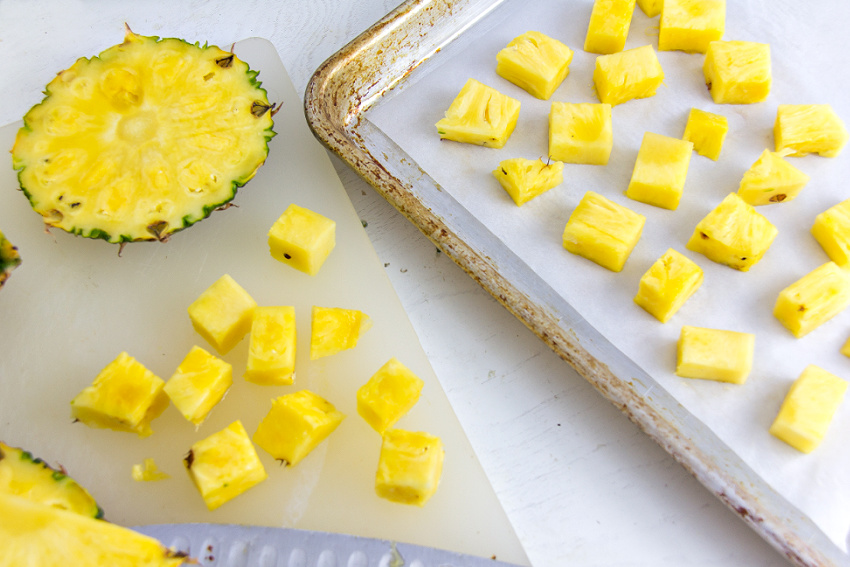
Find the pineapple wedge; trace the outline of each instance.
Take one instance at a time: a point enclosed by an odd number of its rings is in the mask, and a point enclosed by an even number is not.
[[[850,265],[850,198],[831,207],[825,211],[817,215],[811,229],[811,233],[824,250],[830,259],[840,266],[844,267]]]
[[[382,434],[393,425],[414,406],[419,398],[425,382],[394,357],[386,363],[362,386],[358,390],[356,396],[358,414],[376,431]]]
[[[690,111],[682,139],[692,142],[697,153],[714,161],[718,160],[728,129],[728,119],[724,116],[704,111],[693,107]]]
[[[271,256],[283,263],[312,276],[316,275],[334,248],[336,222],[322,215],[292,203],[275,222],[268,233],[268,242]]]
[[[626,194],[630,199],[670,210],[677,209],[683,192],[694,143],[650,132],[645,132],[641,143]]]
[[[275,398],[270,410],[260,423],[253,437],[254,442],[273,457],[288,466],[295,466],[332,433],[346,417],[328,401],[308,390],[302,390]]]
[[[590,53],[603,54],[609,54],[622,51],[625,45],[634,11],[635,0],[595,0],[592,9],[584,45],[584,50]]]
[[[801,338],[841,312],[850,304],[850,274],[833,262],[826,262],[781,291],[778,296],[774,308],[774,315],[796,338]]]
[[[220,402],[232,384],[232,365],[197,346],[193,346],[163,388],[173,404],[186,419],[197,426],[205,420],[214,406]]]
[[[18,250],[4,235],[0,230],[0,289],[10,276],[12,271],[22,262]]]
[[[718,40],[709,43],[703,66],[705,81],[715,104],[749,104],[761,102],[769,96],[772,80],[770,45],[745,41],[726,41]]]
[[[263,385],[288,385],[293,383],[295,371],[296,337],[295,312],[294,306],[258,306],[254,312],[249,341],[248,358],[244,375],[247,381]]]
[[[552,188],[561,184],[563,180],[563,163],[559,161],[551,161],[545,164],[541,159],[533,160],[522,158],[511,158],[500,162],[499,167],[491,172],[518,207]]]
[[[552,103],[549,115],[549,158],[568,163],[600,165],[607,165],[613,146],[612,110],[611,105],[606,103],[569,103],[556,101]]]
[[[737,193],[744,201],[753,206],[757,206],[790,201],[794,199],[809,181],[809,176],[793,166],[779,153],[764,150],[758,159],[744,174],[739,186]]]
[[[188,313],[194,329],[220,354],[227,354],[249,332],[254,311],[257,305],[254,300],[229,274],[225,274],[204,291],[188,308]]]
[[[314,360],[353,348],[357,345],[359,339],[372,325],[371,319],[364,313],[358,310],[313,306],[311,312],[310,360]]]
[[[500,76],[522,88],[538,99],[548,100],[569,73],[569,66],[573,57],[573,51],[561,42],[537,31],[529,31],[515,38],[496,54],[497,64],[496,71]]]
[[[587,191],[567,221],[563,234],[563,246],[570,252],[584,257],[610,270],[617,272],[622,270],[626,261],[640,238],[646,219],[643,215],[634,212],[592,191]]]
[[[637,0],[637,4],[644,13],[648,18],[652,18],[659,15],[661,13],[663,2],[662,0]]]
[[[169,400],[164,391],[165,382],[150,371],[126,352],[122,352],[99,373],[91,385],[83,389],[71,402],[73,419],[82,422],[91,427],[136,433],[140,437],[146,437],[152,434],[151,421],[160,415],[168,406]]]
[[[775,148],[777,152],[788,150],[791,156],[797,157],[813,153],[826,157],[837,157],[848,140],[848,132],[843,122],[829,104],[794,105],[783,104],[778,106],[774,128]]]
[[[689,326],[683,326],[677,345],[677,359],[676,374],[680,377],[712,380],[740,384],[745,382],[752,368],[755,338],[753,334],[726,330],[712,329]]]
[[[730,193],[722,202],[699,222],[686,245],[687,249],[703,254],[712,261],[746,272],[761,259],[769,248],[778,233],[777,228],[735,193]]]
[[[383,433],[379,461],[376,474],[375,489],[378,496],[393,502],[423,507],[437,490],[441,477],[445,452],[441,439],[426,432],[416,432],[394,429]]]
[[[692,53],[705,53],[710,42],[722,39],[725,30],[726,0],[663,0],[659,26],[658,51],[679,50]]]
[[[672,248],[666,251],[650,268],[640,279],[638,292],[633,301],[664,324],[667,322],[697,290],[702,284],[704,277],[703,271],[696,263]]]
[[[792,384],[769,431],[772,435],[804,453],[810,453],[821,444],[848,388],[846,381],[815,365],[808,365]]]
[[[470,78],[445,112],[445,117],[436,123],[438,133],[442,139],[502,149],[515,128],[520,113],[520,101],[501,93],[495,89]]]
[[[601,55],[597,57],[593,77],[595,88],[600,102],[615,106],[634,99],[646,98],[655,95],[657,89],[663,81],[664,74],[655,52],[650,44],[609,55]]]
[[[267,474],[241,422],[237,420],[225,428],[193,444],[183,462],[193,483],[200,493],[208,509],[214,510],[266,479]]]

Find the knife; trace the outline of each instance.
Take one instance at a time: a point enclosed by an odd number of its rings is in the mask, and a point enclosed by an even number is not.
[[[519,567],[493,558],[485,558],[429,547],[381,539],[301,529],[202,523],[181,523],[137,526],[132,529],[156,539],[176,551],[185,552],[203,565],[221,567],[462,567]]]

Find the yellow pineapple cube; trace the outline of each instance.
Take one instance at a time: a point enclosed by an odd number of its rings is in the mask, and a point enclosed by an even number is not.
[[[335,221],[306,208],[291,204],[275,222],[268,233],[268,242],[271,255],[277,260],[311,276],[315,277],[335,246]]]
[[[241,421],[237,420],[225,428],[193,444],[184,461],[185,466],[193,483],[199,491],[208,509],[213,510],[243,493],[267,478],[267,474]]]
[[[491,172],[518,207],[563,182],[563,163],[559,161],[551,161],[545,164],[541,159],[533,160],[522,158],[511,158],[500,162],[499,167]]]
[[[659,27],[658,50],[663,51],[679,50],[694,53],[705,53],[710,42],[720,40],[724,34],[725,24],[726,0],[664,0],[662,7]]]
[[[357,345],[359,339],[372,325],[371,320],[368,315],[359,310],[313,306],[311,313],[310,359],[314,360],[353,348]]]
[[[744,173],[737,192],[742,199],[753,206],[765,205],[793,200],[809,181],[809,176],[793,166],[787,160],[783,159],[782,154],[764,150],[755,163]]]
[[[702,270],[696,263],[672,248],[666,251],[650,268],[640,279],[638,292],[634,299],[635,303],[640,306],[663,323],[667,322],[697,290],[703,282],[704,275]]]
[[[174,405],[186,419],[196,425],[200,425],[206,418],[214,406],[220,402],[232,384],[232,365],[197,346],[193,346],[165,385],[164,390]]]
[[[619,52],[623,50],[628,34],[636,0],[595,0],[593,6],[589,22],[584,46],[584,50],[591,53],[608,54]]]
[[[520,101],[501,93],[495,89],[470,78],[446,111],[445,117],[436,123],[438,133],[442,139],[496,148],[503,147],[515,128],[520,110]]]
[[[500,76],[522,88],[537,98],[547,101],[569,73],[569,66],[573,57],[573,51],[561,42],[537,31],[529,31],[515,38],[496,54],[497,64],[496,71]]]
[[[146,437],[152,434],[151,422],[167,408],[169,400],[163,389],[165,382],[125,352],[121,352],[115,359],[99,372],[91,385],[83,389],[71,402],[73,419],[95,428],[107,428],[112,430],[136,433],[140,437]]]
[[[607,165],[613,146],[612,105],[605,103],[568,103],[556,101],[552,103],[549,115],[549,157],[567,163]]]
[[[586,258],[610,270],[617,272],[621,271],[627,259],[640,238],[646,218],[622,206],[593,191],[587,191],[567,221],[563,235],[563,246],[570,252]]]
[[[841,348],[839,352],[845,356],[850,357],[850,338],[848,338],[845,342]]]
[[[646,98],[654,95],[664,79],[664,74],[655,52],[651,44],[608,55],[597,56],[593,78],[599,102],[607,103],[613,106],[635,99]]]
[[[850,274],[833,262],[827,262],[807,274],[781,291],[778,296],[774,308],[774,315],[796,338],[801,338],[845,309],[850,303]]]
[[[678,206],[684,187],[693,147],[691,142],[646,131],[641,143],[626,194],[631,199],[674,211]]]
[[[814,104],[804,105],[781,104],[778,108],[774,128],[775,148],[777,152],[787,150],[796,158],[813,152],[825,157],[837,157],[848,140],[848,132],[843,122],[829,104]]]
[[[644,13],[648,18],[652,18],[659,15],[661,13],[663,2],[662,0],[637,0],[637,4]]]
[[[712,261],[746,272],[763,257],[778,233],[775,226],[735,193],[730,193],[719,205],[705,216],[697,225],[686,246],[690,250],[703,254]]]
[[[811,229],[811,233],[824,250],[830,259],[840,266],[844,267],[850,264],[850,198],[831,207],[825,211],[817,215]]]
[[[769,431],[774,436],[802,452],[810,453],[821,444],[836,413],[843,401],[848,385],[846,381],[815,365],[808,365],[791,386]]]
[[[726,41],[718,40],[709,43],[703,66],[705,81],[714,102],[718,104],[748,104],[760,102],[766,99],[770,91],[772,80],[770,49],[768,44],[743,41]]]
[[[139,482],[151,482],[169,479],[170,475],[159,470],[153,458],[145,458],[141,464],[134,464],[131,469],[131,475],[134,481]]]
[[[263,385],[288,385],[294,383],[296,340],[295,311],[294,306],[259,306],[255,310],[250,333],[248,356],[244,377],[247,381]]]
[[[254,442],[273,457],[288,466],[295,466],[332,433],[346,417],[328,401],[309,390],[301,390],[296,392],[280,396],[272,400],[272,407],[259,425],[253,437]]]
[[[386,432],[383,436],[376,476],[375,488],[378,496],[393,502],[412,505],[424,506],[437,490],[441,477],[445,452],[441,439],[426,432],[416,432],[394,429]]]
[[[256,302],[229,274],[225,274],[204,291],[188,308],[188,313],[194,329],[220,354],[226,354],[249,332]]]
[[[677,345],[677,359],[676,374],[680,377],[712,380],[740,384],[745,382],[752,368],[755,338],[754,334],[734,331],[687,326],[683,326]]]
[[[693,107],[690,111],[684,134],[683,139],[692,142],[697,153],[715,161],[718,160],[728,129],[728,119],[724,116],[704,111]]]
[[[421,379],[394,357],[393,357],[378,370],[364,385],[359,388],[356,396],[358,413],[377,433],[383,433],[392,426],[415,405],[420,396],[424,383]]]

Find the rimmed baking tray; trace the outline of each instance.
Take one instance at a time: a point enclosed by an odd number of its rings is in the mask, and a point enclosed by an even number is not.
[[[537,272],[534,266],[462,197],[458,189],[436,179],[437,172],[422,165],[408,147],[403,147],[372,119],[383,106],[461,57],[467,57],[473,72],[480,41],[522,11],[545,7],[545,2],[531,6],[510,0],[411,0],[404,3],[324,63],[312,77],[305,94],[305,114],[315,135],[354,169],[454,261],[526,325],[742,519],[789,560],[800,565],[850,565],[850,557],[805,514],[759,474],[709,426],[691,412],[654,377],[586,319],[578,302]],[[733,122],[751,112],[765,119],[765,110],[735,108]],[[439,119],[452,97],[433,103],[434,122]],[[592,2],[571,4],[586,16]],[[527,30],[513,27],[513,36]],[[748,5],[746,11],[758,11],[756,5]],[[460,85],[446,87],[456,93]],[[571,41],[578,54],[581,46]]]

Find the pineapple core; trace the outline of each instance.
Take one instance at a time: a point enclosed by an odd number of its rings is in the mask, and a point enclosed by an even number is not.
[[[617,53],[597,56],[593,78],[599,102],[607,103],[613,106],[635,99],[646,98],[654,95],[664,79],[664,74],[655,52],[651,45],[646,45]]]
[[[631,199],[673,211],[678,207],[684,188],[693,147],[691,142],[650,132],[646,132],[641,143],[626,194]]]
[[[683,326],[677,346],[677,359],[676,374],[680,377],[712,380],[740,384],[745,382],[752,368],[755,338],[753,334],[726,330],[712,329],[689,326]]]
[[[186,419],[196,425],[200,425],[206,418],[214,406],[220,402],[232,384],[232,366],[197,346],[193,346],[164,387],[165,392],[175,406]]]
[[[199,295],[188,308],[188,313],[194,329],[220,354],[226,354],[249,332],[254,311],[257,305],[253,299],[229,274],[225,274]]]
[[[788,150],[790,155],[797,157],[812,153],[816,153],[824,157],[837,157],[848,140],[848,132],[843,122],[829,104],[796,105],[784,104],[778,106],[774,129],[775,147],[777,152]]]
[[[607,165],[613,146],[612,111],[610,103],[568,103],[556,101],[552,103],[549,116],[549,154],[550,158],[569,163],[600,165]]]
[[[424,506],[437,490],[441,476],[444,459],[444,448],[440,438],[424,432],[416,432],[393,429],[386,432],[383,436],[376,476],[375,487],[378,496],[393,502],[411,505]]]
[[[442,139],[496,148],[503,147],[515,128],[520,110],[520,101],[503,94],[495,89],[470,78],[453,101],[445,113],[445,117],[436,123],[438,133]]]
[[[358,310],[313,306],[311,312],[310,360],[314,360],[346,350],[354,348],[357,344],[361,335],[371,328],[372,322],[368,315]]]
[[[772,79],[770,52],[770,45],[744,41],[717,41],[709,42],[703,66],[705,81],[714,102],[718,104],[748,104],[760,102],[766,99],[770,91]]]
[[[683,306],[687,300],[702,284],[704,275],[702,269],[694,262],[676,250],[668,249],[650,268],[640,279],[638,292],[634,299],[636,303],[664,324]]]
[[[504,78],[522,88],[535,97],[547,101],[569,73],[569,67],[574,53],[563,43],[539,32],[529,31],[517,37],[508,43],[506,47],[499,51],[496,56],[497,62],[496,72]]]
[[[628,34],[636,0],[595,0],[592,9],[584,45],[584,50],[590,53],[603,54],[609,54],[623,51]]]
[[[705,53],[711,41],[720,40],[724,33],[726,0],[665,0],[662,6],[659,27],[658,50],[663,51],[679,50],[694,53]]]
[[[833,262],[827,262],[807,274],[781,291],[778,296],[774,308],[775,317],[798,338],[804,336],[842,311],[850,304],[850,274]]]
[[[693,107],[690,111],[682,139],[692,142],[697,153],[714,161],[718,160],[728,129],[728,119],[724,116],[704,111]]]
[[[424,382],[396,358],[392,358],[370,378],[368,382],[359,388],[356,395],[358,412],[365,421],[376,431],[382,434],[393,425],[415,405],[419,398]]]
[[[737,193],[742,199],[751,205],[757,206],[789,201],[793,200],[809,181],[809,176],[797,169],[783,158],[781,154],[764,150],[758,159],[744,174]]]
[[[811,233],[824,250],[830,259],[840,266],[844,267],[850,264],[850,198],[831,207],[825,211],[817,215],[811,229]]]
[[[500,162],[499,166],[491,172],[518,207],[556,186],[561,184],[563,180],[563,163],[559,161],[552,161],[545,164],[542,159],[532,160],[524,158],[512,158]]]
[[[335,221],[311,210],[291,204],[272,226],[268,234],[268,242],[271,256],[283,263],[312,276],[317,274],[335,246]]]
[[[288,385],[294,383],[296,340],[295,311],[294,306],[258,306],[254,311],[249,340],[248,358],[244,375],[247,381],[263,385]]]
[[[821,444],[848,388],[848,382],[814,365],[809,365],[792,384],[769,431],[774,436],[802,452],[810,453]]]

